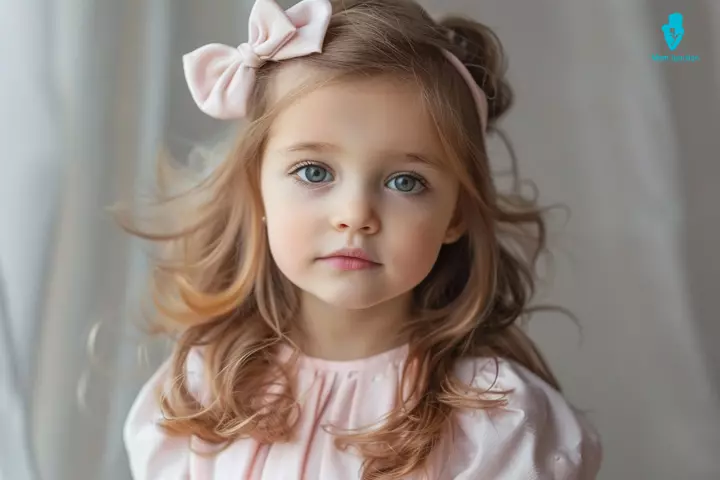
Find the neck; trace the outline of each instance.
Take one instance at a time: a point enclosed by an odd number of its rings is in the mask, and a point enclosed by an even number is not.
[[[411,302],[411,292],[368,309],[350,310],[330,305],[307,293],[303,293],[301,300],[300,327],[292,336],[307,356],[330,360],[344,361],[360,359],[385,352],[403,344],[405,340],[400,334],[401,326],[408,320]]]

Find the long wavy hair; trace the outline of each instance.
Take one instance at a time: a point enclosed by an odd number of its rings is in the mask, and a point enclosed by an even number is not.
[[[448,429],[452,411],[461,408],[493,408],[503,405],[504,398],[471,388],[453,375],[454,364],[464,357],[506,358],[519,363],[559,390],[558,382],[519,323],[531,313],[538,257],[545,249],[544,211],[519,192],[501,194],[495,186],[475,105],[465,81],[441,53],[441,48],[451,51],[463,61],[489,99],[488,135],[496,131],[496,122],[512,105],[512,92],[505,78],[505,60],[499,40],[487,26],[456,16],[436,22],[416,2],[400,0],[346,0],[335,2],[322,53],[278,63],[270,62],[259,69],[248,123],[243,125],[230,153],[204,180],[182,194],[160,199],[157,205],[175,214],[179,204],[183,214],[171,218],[183,224],[165,233],[143,228],[129,218],[120,219],[126,231],[160,245],[151,280],[158,329],[173,332],[172,386],[161,395],[164,428],[170,435],[193,435],[211,444],[224,445],[248,436],[266,444],[291,440],[299,407],[293,392],[293,370],[277,358],[277,347],[286,337],[299,309],[297,290],[272,262],[263,222],[259,174],[268,131],[283,103],[267,99],[272,80],[286,64],[300,62],[319,73],[320,82],[300,86],[299,95],[330,80],[384,75],[404,79],[419,86],[446,153],[446,164],[460,182],[459,206],[467,232],[458,242],[443,246],[431,273],[414,291],[415,320],[404,326],[411,345],[402,380],[412,386],[409,398],[398,399],[397,406],[382,422],[362,430],[337,433],[338,447],[354,447],[364,456],[363,479],[400,478],[423,467],[425,459]],[[201,402],[189,387],[185,369],[189,352],[201,348],[210,402]]]

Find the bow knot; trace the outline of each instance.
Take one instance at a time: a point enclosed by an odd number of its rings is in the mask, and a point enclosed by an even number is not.
[[[213,117],[221,119],[238,119],[247,115],[249,101],[255,81],[255,71],[268,61],[276,61],[299,57],[321,52],[324,39],[332,12],[330,0],[304,0],[285,11],[273,0],[256,0],[251,11],[248,27],[249,41],[236,48],[219,44],[205,45],[183,57],[185,75],[191,95],[201,111]]]
[[[256,54],[253,48],[250,44],[246,42],[240,45],[238,49],[241,55],[243,65],[250,68],[258,68],[262,66],[266,61]]]

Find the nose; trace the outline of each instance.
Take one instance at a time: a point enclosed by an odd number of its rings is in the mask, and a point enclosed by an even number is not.
[[[368,195],[363,193],[357,193],[338,200],[337,207],[331,219],[332,225],[337,231],[352,234],[358,233],[364,235],[373,235],[380,231],[380,221],[372,202]]]

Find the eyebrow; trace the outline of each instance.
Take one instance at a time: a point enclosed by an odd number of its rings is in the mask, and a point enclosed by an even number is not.
[[[297,152],[328,153],[336,153],[342,149],[338,146],[330,143],[320,142],[299,142],[280,150],[288,153]],[[432,156],[414,152],[404,152],[391,150],[379,151],[377,156],[384,157],[392,157],[416,163],[424,164],[433,167],[440,165],[440,162]]]
[[[307,151],[316,152],[321,152],[338,151],[341,149],[336,145],[327,143],[319,142],[298,142],[300,143],[293,144],[283,150],[290,152]]]

